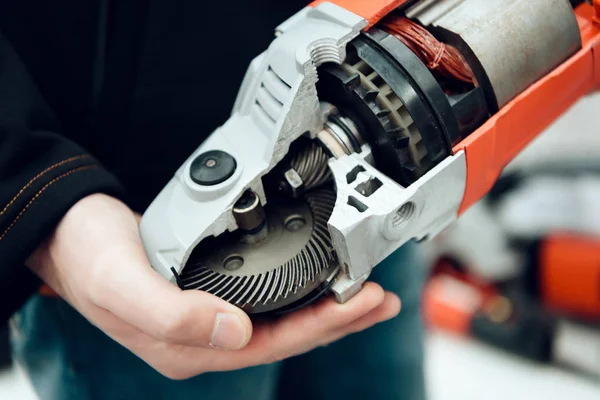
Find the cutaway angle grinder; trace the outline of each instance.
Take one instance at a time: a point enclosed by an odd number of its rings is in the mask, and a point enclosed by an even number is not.
[[[141,225],[142,238],[152,267],[183,290],[203,290],[255,314],[290,311],[303,306],[330,292],[343,303],[359,291],[373,267],[410,240],[428,240],[444,229],[490,189],[506,164],[548,125],[579,98],[600,85],[600,2],[570,2],[566,0],[511,0],[379,1],[331,0],[312,3],[276,28],[273,43],[250,64],[230,118],[193,152],[144,214]]]

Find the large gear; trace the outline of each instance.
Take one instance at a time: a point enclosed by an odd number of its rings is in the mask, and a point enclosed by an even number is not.
[[[289,197],[286,203],[274,201],[266,211],[269,234],[265,240],[257,243],[245,243],[238,232],[224,234],[213,240],[205,242],[195,250],[179,279],[180,285],[184,290],[197,289],[213,294],[251,313],[262,313],[290,305],[316,290],[336,270],[335,258],[327,223],[335,204],[336,196],[332,188],[324,188],[306,192],[301,200],[290,203]]]

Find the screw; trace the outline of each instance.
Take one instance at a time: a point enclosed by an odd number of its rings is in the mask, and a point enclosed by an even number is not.
[[[227,270],[229,271],[233,271],[239,269],[243,266],[244,262],[244,260],[241,256],[237,255],[229,255],[223,262],[223,267]]]
[[[288,231],[292,232],[296,232],[302,229],[306,225],[306,221],[302,216],[298,215],[294,215],[287,217],[284,222],[285,227]]]

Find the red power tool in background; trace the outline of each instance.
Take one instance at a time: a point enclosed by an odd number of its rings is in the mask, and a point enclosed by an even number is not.
[[[504,175],[483,202],[477,205],[477,214],[467,217],[486,222],[484,228],[467,222],[442,235],[428,248],[433,254],[434,263],[423,297],[425,318],[429,326],[469,337],[532,360],[565,366],[600,378],[600,225],[596,224],[600,217],[600,170],[597,159],[578,162],[572,166],[557,154],[547,166],[520,170]],[[464,244],[470,241],[477,246],[475,238],[481,229],[491,230],[496,233],[475,248]],[[504,260],[504,268],[494,268],[500,252],[515,255]]]

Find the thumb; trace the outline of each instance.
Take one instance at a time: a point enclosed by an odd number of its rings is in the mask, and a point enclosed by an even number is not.
[[[234,349],[244,347],[252,335],[252,325],[247,315],[240,309],[208,293],[194,291],[184,292],[166,280],[151,268],[140,238],[136,215],[123,203],[108,196],[98,194],[89,196],[79,201],[63,218],[48,243],[40,248],[30,262],[32,269],[84,314],[93,319],[93,310],[86,309],[91,305],[99,307],[151,336],[168,343]]]
[[[111,265],[119,265],[118,272],[104,273],[97,280],[91,298],[94,304],[105,309],[131,325],[160,340],[168,343],[200,347],[210,347],[231,350],[242,349],[249,341],[252,334],[252,325],[248,316],[240,309],[210,294],[199,291],[183,291],[166,280],[151,268],[141,246],[132,248],[128,246],[113,250],[102,262],[107,266],[99,269],[107,272],[106,268],[111,269]]]
[[[189,340],[185,338],[186,332],[178,333],[179,328],[185,332],[186,316],[179,314],[174,317],[176,321],[170,321],[175,326],[158,328],[159,334],[153,336],[157,336],[167,340],[171,335],[174,341],[183,344],[190,343],[188,344],[200,343],[201,346],[208,344],[208,346],[229,350],[239,349],[247,344],[250,339],[252,331],[252,325],[245,313],[216,297],[203,292],[194,291],[178,293],[179,297],[184,297],[183,302],[187,300],[193,304],[200,306],[204,305],[202,310],[197,313],[204,313],[212,323],[205,324],[205,326],[212,326],[209,339],[200,339],[207,334],[201,335],[198,337],[194,337],[193,328],[188,332],[192,335]],[[139,213],[133,213],[138,224],[141,223],[142,217]],[[160,275],[158,285],[164,286],[166,281]],[[208,315],[206,308],[212,304],[212,316]],[[148,262],[144,255],[144,259],[148,265]],[[152,275],[157,275],[153,270]],[[202,324],[198,320],[197,323]]]

